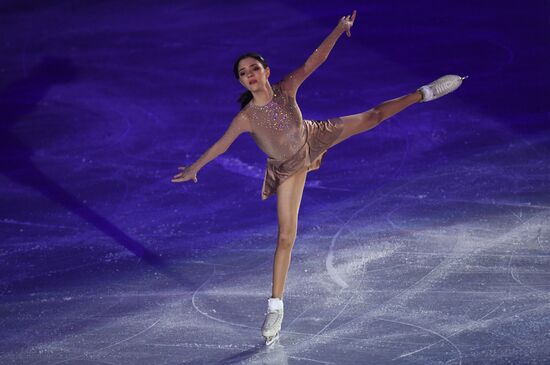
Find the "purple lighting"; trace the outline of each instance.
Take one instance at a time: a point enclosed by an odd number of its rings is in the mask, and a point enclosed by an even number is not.
[[[337,1],[55,1],[1,1],[0,6],[0,364],[399,364],[543,364],[550,356],[550,142],[548,69],[550,8],[546,1]],[[247,132],[237,138],[228,150],[198,172],[198,182],[171,183],[178,166],[189,166],[222,136],[240,109],[237,99],[244,90],[232,73],[233,62],[241,54],[258,51],[268,61],[272,85],[304,63],[343,17],[355,8],[358,14],[349,38],[341,35],[326,61],[300,86],[296,99],[306,120],[324,120],[364,112],[387,100],[411,93],[444,74],[469,75],[458,90],[435,101],[415,104],[372,129],[330,147],[319,170],[308,172],[300,207],[297,233],[284,293],[284,317],[279,341],[266,348],[260,332],[271,292],[274,256],[278,233],[277,196],[261,200],[267,157]]]

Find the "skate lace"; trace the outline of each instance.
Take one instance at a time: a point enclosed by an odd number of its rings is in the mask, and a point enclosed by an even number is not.
[[[435,85],[435,89],[437,94],[441,94],[452,87],[452,82],[448,81],[441,83]]]
[[[433,84],[432,87],[435,92],[435,95],[439,95],[447,93],[455,87],[456,81],[452,79],[446,78],[444,78],[444,79],[440,81]]]

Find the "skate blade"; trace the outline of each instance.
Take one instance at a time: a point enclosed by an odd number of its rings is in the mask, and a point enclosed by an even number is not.
[[[275,342],[279,339],[279,333],[278,333],[274,336],[266,337],[264,336],[265,341],[265,345],[268,346],[272,345]]]

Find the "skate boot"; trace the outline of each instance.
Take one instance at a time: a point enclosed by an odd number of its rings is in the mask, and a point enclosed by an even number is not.
[[[283,302],[280,298],[268,298],[268,309],[265,320],[262,327],[262,334],[265,340],[265,344],[269,346],[276,341],[279,337],[279,333],[280,331],[284,313]]]
[[[422,98],[421,102],[425,102],[434,100],[440,97],[452,92],[457,89],[468,76],[462,77],[455,75],[446,75],[441,77],[429,84],[422,87],[418,89],[422,94]]]

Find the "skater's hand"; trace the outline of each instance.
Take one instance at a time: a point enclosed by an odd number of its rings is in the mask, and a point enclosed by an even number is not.
[[[196,171],[195,171],[188,167],[183,166],[178,168],[181,171],[173,177],[171,181],[172,182],[184,182],[189,180],[193,180],[196,184],[198,180],[197,181]]]
[[[344,16],[340,19],[339,24],[339,26],[343,28],[343,29],[346,33],[348,37],[351,37],[350,29],[352,27],[356,17],[356,11],[355,9],[350,17],[350,15]]]

